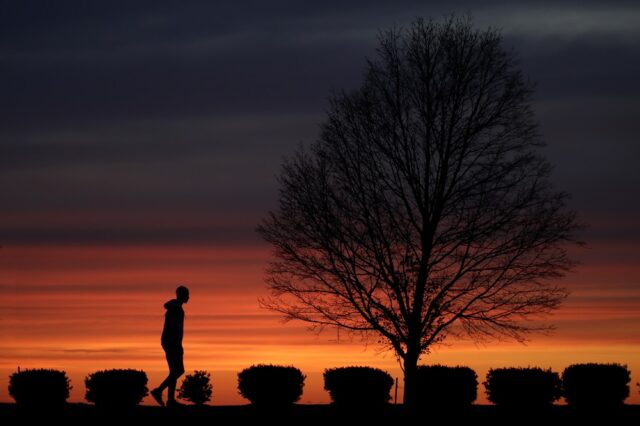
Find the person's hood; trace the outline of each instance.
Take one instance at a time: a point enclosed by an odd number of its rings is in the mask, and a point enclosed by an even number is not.
[[[180,305],[176,299],[172,299],[164,304],[164,308],[168,310],[180,308]]]

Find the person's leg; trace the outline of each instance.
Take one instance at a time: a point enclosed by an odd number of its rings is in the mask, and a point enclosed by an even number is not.
[[[184,372],[183,359],[183,351],[181,347],[179,347],[167,352],[167,359],[169,363],[170,373],[165,382],[167,382],[168,393],[167,398],[167,404],[175,404],[175,392],[177,384],[177,381]]]
[[[170,373],[164,380],[156,389],[157,389],[161,392],[164,391],[165,388],[170,387],[172,380],[173,382],[172,376]]]
[[[150,391],[150,393],[155,400],[157,401],[159,405],[164,406],[164,402],[162,399],[162,393],[164,389],[170,386],[173,381],[173,378],[171,373],[172,369],[173,357],[172,351],[170,349],[163,346],[165,352],[165,356],[169,369],[169,374],[160,385],[156,388]],[[175,389],[175,383],[174,386]]]
[[[175,403],[175,391],[177,384],[177,379],[170,375],[171,379],[168,385],[167,403],[170,404]]]

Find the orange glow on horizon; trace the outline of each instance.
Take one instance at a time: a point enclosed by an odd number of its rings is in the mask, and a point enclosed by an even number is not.
[[[265,246],[193,246],[10,246],[0,250],[0,401],[12,401],[7,392],[8,375],[18,368],[50,367],[66,370],[73,382],[72,401],[82,401],[84,394],[83,378],[92,371],[109,368],[143,368],[150,377],[150,387],[155,386],[167,372],[159,341],[164,311],[162,304],[172,297],[176,285],[184,283],[190,287],[192,298],[186,307],[185,358],[186,370],[205,369],[212,372],[214,389],[213,404],[241,404],[246,402],[236,393],[236,375],[241,369],[257,363],[294,364],[308,376],[302,403],[324,403],[329,399],[322,387],[322,371],[326,368],[348,365],[369,365],[385,369],[401,381],[401,372],[393,354],[360,343],[330,330],[318,336],[308,332],[303,324],[283,323],[277,315],[259,308],[257,298],[266,293],[262,277],[269,252]],[[616,362],[627,364],[632,371],[631,394],[628,403],[640,403],[636,382],[640,381],[640,267],[630,256],[613,256],[636,249],[630,245],[602,245],[597,249],[618,261],[597,261],[590,259],[562,281],[572,291],[571,296],[549,320],[558,330],[550,336],[532,336],[528,346],[511,343],[491,343],[481,347],[465,341],[437,348],[423,359],[424,363],[461,364],[475,368],[481,384],[488,369],[507,366],[539,366],[560,371],[573,362]],[[487,403],[480,384],[478,402]]]

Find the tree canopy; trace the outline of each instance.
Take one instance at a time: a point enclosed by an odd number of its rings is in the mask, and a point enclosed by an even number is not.
[[[261,303],[291,319],[302,320],[318,327],[331,326],[379,336],[401,359],[405,372],[405,403],[412,398],[411,386],[419,357],[451,335],[483,339],[508,337],[523,341],[528,332],[544,330],[549,326],[533,320],[554,310],[565,297],[565,290],[551,283],[574,265],[567,255],[567,243],[574,243],[578,225],[575,213],[566,207],[567,194],[554,189],[550,179],[551,167],[538,149],[543,145],[531,106],[532,87],[519,68],[515,53],[503,48],[500,34],[494,30],[475,31],[470,19],[451,18],[442,22],[416,20],[410,27],[382,32],[375,57],[367,62],[364,80],[360,88],[333,96],[319,138],[308,148],[301,148],[285,161],[280,176],[279,205],[259,224],[258,231],[274,250],[266,280],[274,295]]]

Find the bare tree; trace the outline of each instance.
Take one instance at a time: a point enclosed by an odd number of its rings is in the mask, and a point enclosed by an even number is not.
[[[405,405],[416,401],[415,377],[420,356],[450,335],[479,339],[508,337],[523,341],[528,332],[548,329],[538,318],[556,308],[566,295],[565,290],[549,283],[572,267],[565,248],[579,229],[574,212],[566,209],[566,194],[554,190],[550,182],[550,165],[538,152],[541,142],[531,108],[532,85],[523,78],[514,53],[502,49],[499,32],[474,30],[470,20],[452,18],[442,23],[418,20],[409,28],[382,33],[376,58],[368,62],[363,85],[356,91],[334,95],[318,141],[308,151],[302,148],[284,163],[280,178],[279,207],[260,223],[257,231],[274,247],[274,257],[267,272],[267,282],[274,295],[261,301],[264,306],[284,314],[286,318],[306,321],[317,327],[332,326],[378,336],[396,352],[405,374]]]

